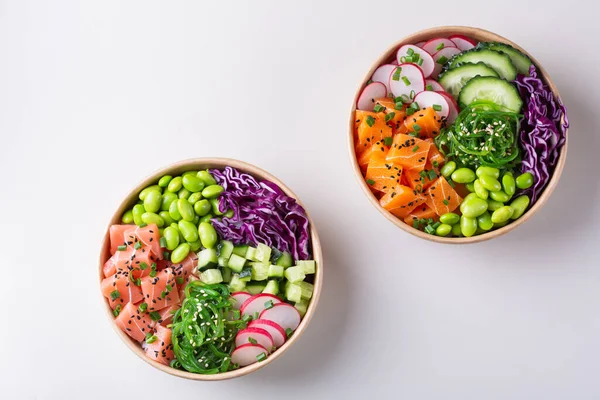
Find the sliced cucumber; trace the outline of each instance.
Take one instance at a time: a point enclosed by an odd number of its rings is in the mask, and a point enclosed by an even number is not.
[[[293,260],[291,254],[287,252],[283,252],[277,260],[275,265],[282,266],[285,268],[290,267],[293,265]]]
[[[233,270],[235,272],[241,272],[245,265],[246,261],[246,259],[236,254],[232,254],[229,259],[228,261],[228,265],[227,266]]]
[[[464,63],[475,63],[482,62],[495,70],[501,78],[511,81],[516,78],[517,70],[515,66],[513,65],[509,56],[501,52],[488,49],[474,49],[455,55],[448,63],[446,69],[450,70]]]
[[[501,51],[509,56],[513,64],[517,69],[518,73],[529,76],[529,71],[532,64],[531,59],[520,51],[511,46],[507,44],[495,42],[480,42],[477,46],[477,48],[487,48],[496,51]]]
[[[261,293],[265,288],[266,284],[261,283],[257,282],[252,282],[248,284],[247,284],[246,288],[245,288],[247,292],[253,295]]]
[[[278,281],[274,280],[269,280],[266,285],[262,292],[262,293],[266,293],[274,295],[277,295],[279,292],[279,285]]]
[[[244,281],[240,279],[238,274],[233,274],[231,281],[229,284],[229,287],[232,292],[242,291],[245,289],[246,285],[246,281]]]
[[[498,75],[494,69],[481,62],[475,63],[466,63],[449,70],[439,77],[438,82],[442,85],[444,89],[454,97],[457,98],[463,86],[471,79],[476,76],[491,76],[498,77]]]
[[[218,264],[218,258],[217,254],[216,249],[204,249],[198,253],[198,270],[202,271],[209,268],[215,268]]]
[[[503,79],[495,77],[483,77],[479,76],[471,79],[462,89],[459,95],[458,101],[462,108],[476,102],[484,102],[493,103],[505,110],[520,113],[523,103],[515,86]]]
[[[200,280],[205,283],[208,284],[215,284],[223,282],[223,278],[220,270],[216,269],[208,269],[206,270],[200,274]]]

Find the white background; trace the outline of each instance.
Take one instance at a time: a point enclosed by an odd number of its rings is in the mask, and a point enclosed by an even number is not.
[[[600,270],[600,192],[598,174],[600,83],[597,73],[599,29],[592,2],[554,1],[483,2],[479,1],[294,1],[12,1],[0,0],[0,244],[1,248],[0,397],[10,399],[248,398],[253,399],[387,398],[410,399],[600,399]],[[325,285],[317,313],[305,335],[279,360],[256,374],[232,381],[209,383],[180,380],[154,369],[128,351],[108,324],[98,292],[97,257],[105,224],[128,189],[153,170],[184,158],[226,156],[254,163],[282,179],[301,197],[317,226],[325,251]],[[346,140],[348,113],[356,87],[374,60],[393,42],[414,31],[435,25],[474,25],[497,32],[519,43],[542,62],[560,89],[571,120],[568,161],[558,189],[538,215],[517,230],[494,241],[462,247],[438,245],[420,240],[394,227],[371,207],[351,172]]]

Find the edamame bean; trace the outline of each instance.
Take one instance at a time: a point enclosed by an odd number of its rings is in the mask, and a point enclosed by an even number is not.
[[[210,212],[212,207],[209,201],[205,199],[199,201],[194,204],[194,210],[197,215],[201,217],[204,216]]]
[[[182,198],[177,201],[177,208],[180,214],[182,219],[188,221],[193,221],[195,215],[193,207],[185,198]]]
[[[205,222],[200,222],[198,229],[200,240],[202,244],[205,248],[214,248],[217,242],[217,234],[214,228],[211,223]]]
[[[181,199],[187,199],[191,194],[192,193],[188,190],[184,188],[183,188],[179,190],[178,194],[178,198]]]
[[[134,222],[136,225],[140,225],[145,222],[141,218],[145,211],[144,206],[141,204],[137,204],[133,207],[132,211],[132,215]]]
[[[504,221],[506,222],[498,223],[494,224],[494,228],[497,229],[505,226],[510,222],[508,221]]]
[[[183,175],[182,181],[183,187],[193,193],[200,192],[205,186],[203,181],[194,174]]]
[[[481,215],[477,218],[478,226],[481,230],[486,231],[492,230],[493,224],[490,213],[487,211]]]
[[[510,200],[511,196],[510,196],[504,192],[500,191],[491,191],[490,194],[490,196],[493,200],[498,201],[504,203]]]
[[[492,177],[496,179],[498,179],[500,175],[500,173],[499,169],[491,167],[485,166],[481,166],[476,170],[476,174],[479,178],[483,175],[487,175]]]
[[[449,235],[450,234],[452,230],[452,226],[447,224],[442,223],[442,224],[439,225],[436,230],[436,235],[444,237]]]
[[[164,220],[157,214],[153,212],[146,212],[142,214],[141,218],[144,223],[149,224],[156,224],[159,228],[164,226]]]
[[[173,251],[178,246],[180,242],[180,238],[179,231],[171,226],[170,226],[164,229],[164,235],[166,242],[166,247],[169,251]]]
[[[205,186],[215,185],[217,183],[213,176],[207,170],[203,171],[199,171],[197,174],[198,179],[199,178],[204,182]]]
[[[476,193],[469,193],[463,200],[463,202],[466,201],[473,199],[475,199],[479,198]]]
[[[234,212],[233,209],[228,209],[224,215],[224,217],[231,218],[234,216]]]
[[[195,192],[197,193],[192,193],[188,198],[188,202],[193,205],[197,202],[202,199],[202,196],[200,192]]]
[[[173,223],[174,223],[174,221],[170,215],[171,214],[167,211],[161,211],[159,214],[160,217],[165,221],[165,225],[169,225]]]
[[[452,226],[452,235],[456,237],[458,237],[462,236],[462,233],[460,223],[457,223]]]
[[[190,222],[183,220],[178,223],[179,230],[182,234],[184,238],[187,242],[194,242],[198,240],[198,230],[197,226]]]
[[[185,242],[185,239],[182,234],[180,230],[179,231],[179,227],[178,223],[172,223],[171,226],[173,228],[177,231],[179,236],[179,240],[181,243]]]
[[[478,227],[477,219],[474,218],[470,218],[463,215],[464,216],[461,216],[460,224],[461,232],[465,237],[469,237],[473,236],[476,232]]]
[[[514,213],[514,209],[512,207],[508,206],[504,206],[493,212],[491,219],[493,223],[502,223],[508,221]]]
[[[223,186],[217,185],[212,185],[205,187],[202,191],[202,196],[205,198],[210,199],[218,197],[224,190]]]
[[[156,185],[152,185],[142,190],[139,195],[139,199],[142,201],[144,201],[148,193],[152,191],[157,191],[162,194],[162,190],[160,186]]]
[[[473,182],[476,178],[476,174],[471,169],[467,168],[460,168],[456,170],[452,173],[451,177],[454,182],[461,183],[468,183]]]
[[[501,202],[496,201],[488,198],[487,200],[488,204],[488,211],[495,211],[505,205]]]
[[[461,213],[465,216],[469,218],[475,218],[481,215],[488,210],[488,203],[484,200],[478,197],[477,198],[473,198],[463,201],[460,206]]]
[[[474,191],[478,196],[479,198],[483,199],[487,199],[489,195],[489,191],[482,185],[480,179],[476,179],[473,183]]]
[[[200,217],[197,215],[195,215],[193,220],[192,222],[195,226],[199,226],[198,225],[200,221]]]
[[[166,211],[168,211],[170,206],[172,202],[178,199],[177,195],[174,193],[166,191],[162,196],[161,209],[161,210]]]
[[[439,220],[444,224],[453,225],[457,224],[460,220],[460,216],[454,213],[446,213],[442,215],[441,215]]]
[[[158,186],[162,187],[160,188],[164,188],[168,187],[169,184],[173,178],[171,175],[164,175],[166,176],[161,177],[158,183]]]
[[[514,178],[510,172],[506,172],[502,178],[502,186],[503,190],[507,195],[512,196],[515,194],[516,190],[516,183]]]
[[[185,259],[189,253],[191,249],[189,244],[187,243],[182,243],[178,245],[176,249],[172,251],[170,259],[172,263],[176,264],[179,263]]]
[[[456,169],[456,163],[453,161],[449,161],[442,167],[440,171],[441,175],[447,178],[448,177],[452,175],[452,174]]]
[[[481,175],[479,178],[480,184],[486,189],[491,192],[496,192],[501,191],[502,187],[500,183],[497,179],[492,176],[488,175]]]
[[[195,252],[199,250],[200,250],[201,246],[202,246],[200,240],[197,240],[197,241],[189,243],[191,250],[191,251]]]
[[[176,193],[177,192],[182,188],[182,178],[178,176],[178,177],[173,178],[169,183],[167,187],[167,190],[170,192]]]
[[[197,175],[198,171],[187,171],[183,173],[182,176],[182,177],[188,175]]]
[[[148,213],[149,212],[155,213],[160,210],[162,202],[162,196],[160,192],[156,191],[151,191],[146,194],[144,201],[144,207]]]
[[[511,217],[511,219],[515,220],[521,217],[524,213],[528,207],[530,203],[530,198],[526,195],[521,195],[513,200],[510,205],[510,206],[514,211]]]
[[[169,213],[171,217],[174,221],[178,221],[182,219],[182,217],[179,211],[178,206],[178,201],[173,201],[170,206],[169,209]]]
[[[210,223],[211,219],[215,217],[210,213],[200,218],[200,223],[205,222],[206,222]]]
[[[520,175],[516,178],[516,186],[520,189],[527,189],[531,187],[533,185],[534,181],[534,176],[529,172],[527,172]]]
[[[470,192],[473,193],[474,191],[474,183],[472,182],[470,183],[465,184],[466,189]]]
[[[219,201],[217,198],[214,198],[209,200],[210,204],[211,202],[212,210],[213,214],[217,216],[222,216],[224,213],[219,210]]]
[[[134,223],[133,217],[133,213],[131,209],[125,212],[122,217],[122,220],[121,220],[123,224],[131,224],[133,221]]]

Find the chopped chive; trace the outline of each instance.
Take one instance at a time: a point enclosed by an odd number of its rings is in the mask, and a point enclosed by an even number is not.
[[[393,142],[393,138],[391,137],[387,137],[383,139],[385,145],[387,146],[391,146]]]
[[[414,153],[418,151],[419,147],[418,145],[417,145],[413,147],[412,152]]]
[[[405,63],[407,61],[407,57],[405,56],[401,56],[400,58],[400,62],[403,63]]]
[[[424,177],[428,176],[427,175],[426,171],[420,171],[419,174],[419,176],[424,178]]]
[[[409,97],[410,99],[414,99],[414,98],[416,94],[414,90],[411,90]]]
[[[427,91],[433,91],[433,89],[431,85],[427,85],[426,88]]]
[[[412,107],[408,107],[406,110],[406,115],[409,116],[415,113],[414,109]]]
[[[166,291],[162,291],[159,297],[162,299],[164,299],[166,297],[167,293]]]
[[[256,313],[255,311],[253,318],[254,320],[258,320],[259,319],[259,315],[258,310]]]
[[[154,262],[151,264],[151,268],[152,270],[156,270],[157,268],[157,263]]]
[[[420,107],[418,103],[417,102],[413,102],[411,105],[415,111],[420,109]]]
[[[386,113],[384,120],[385,118],[385,122],[388,122],[395,117],[395,112],[391,112],[387,114]]]
[[[110,293],[110,297],[113,301],[120,297],[121,297],[120,292],[117,290],[115,290]]]
[[[150,333],[149,332],[146,336],[146,342],[147,344],[151,344],[158,340],[157,336],[154,335]]]
[[[435,171],[433,170],[429,170],[428,175],[429,180],[432,181],[436,178],[437,178],[437,175]]]
[[[441,65],[445,64],[448,60],[448,58],[444,56],[441,56],[437,61],[437,63]]]
[[[259,362],[260,362],[264,361],[267,357],[265,353],[266,352],[264,352],[260,353],[260,354],[256,356],[256,360]]]
[[[413,127],[414,131],[419,132],[421,129],[420,125],[419,125],[415,123],[412,127]]]
[[[407,56],[405,57],[401,57],[404,58],[403,62],[409,63],[413,63],[414,61],[413,57],[411,56]]]
[[[293,330],[290,328],[288,328],[284,331],[286,332],[286,336],[289,338],[293,333]]]
[[[370,127],[371,127],[375,124],[375,120],[372,116],[368,115],[370,116],[367,116],[366,121],[367,125]]]
[[[418,65],[421,66],[422,66],[423,62],[423,59],[419,59],[417,62]]]
[[[178,277],[176,278],[176,282],[178,285],[182,285],[184,282],[184,278],[182,277]]]
[[[396,102],[395,105],[395,110],[402,110],[404,106],[404,103],[402,102]]]
[[[118,304],[113,311],[113,315],[116,317],[118,317],[122,309],[122,308],[121,304]]]
[[[137,241],[134,245],[134,249],[138,250],[139,249],[143,246],[142,245],[141,241]]]
[[[125,251],[127,247],[126,245],[121,245],[117,247],[117,250],[120,251]]]
[[[413,227],[416,229],[418,229],[420,224],[419,225],[419,221],[418,220],[414,220],[413,223]]]
[[[167,293],[171,291],[172,291],[173,288],[172,287],[169,283],[168,285],[167,283],[166,288]]]
[[[443,200],[443,204],[447,206],[449,203],[449,201],[445,199]]]
[[[147,269],[148,267],[148,266],[145,262],[141,262],[140,264],[140,268],[142,271]]]
[[[435,104],[431,107],[436,111],[440,111],[442,110],[442,106],[437,104]]]
[[[455,187],[455,183],[451,180],[448,180],[448,182],[453,189]]]
[[[137,286],[141,286],[142,283],[140,278],[138,278],[136,279],[134,284]]]
[[[252,337],[248,337],[248,342],[252,344],[257,344],[257,341],[253,338]]]
[[[247,314],[242,317],[242,321],[246,322],[250,322],[248,321],[252,320],[252,316],[248,314]]]
[[[233,318],[235,320],[239,320],[240,318],[240,314],[241,314],[240,310],[232,310]]]
[[[157,271],[155,270],[151,270],[151,272],[149,274],[150,277],[156,277],[157,273]]]
[[[407,53],[408,55],[412,55],[414,54],[414,50],[412,48],[408,48]]]
[[[385,109],[386,108],[382,106],[378,103],[379,104],[376,104],[374,108],[374,112],[376,112],[376,113],[381,111]]]
[[[375,181],[371,179],[367,179],[366,182],[367,184],[372,186],[373,185],[375,184]]]
[[[427,225],[429,226],[426,226],[424,230],[428,233],[431,234],[433,234],[435,231],[435,229],[431,227],[433,226]]]
[[[264,303],[264,307],[265,309],[269,309],[273,307],[273,302],[272,300],[268,300],[268,301]]]
[[[155,311],[149,313],[150,318],[154,321],[157,321],[161,319],[161,317],[159,313]]]
[[[439,222],[435,222],[432,226],[433,229],[437,229],[441,224],[441,222],[437,221]]]
[[[140,304],[138,308],[138,311],[142,313],[146,311],[148,307],[148,304],[144,302]]]
[[[439,164],[437,160],[433,160],[435,161],[432,161],[432,164],[434,168],[436,168],[440,165]]]
[[[148,225],[146,223],[142,223],[138,226],[141,228],[145,227]]]
[[[163,258],[166,260],[170,260],[170,253],[165,251],[164,253],[163,251]]]
[[[159,241],[160,247],[162,248],[166,248],[166,246],[167,246],[165,237],[161,237]]]
[[[419,138],[420,136],[418,132],[411,132],[409,133],[408,134],[408,135],[414,137]]]
[[[437,52],[438,51],[444,48],[444,44],[443,42],[439,44],[436,48]]]
[[[405,76],[404,77],[403,75],[402,80],[405,84],[407,86],[409,86],[411,83],[409,79]]]
[[[395,103],[402,102],[402,96],[397,96],[399,97],[394,97],[394,101]]]

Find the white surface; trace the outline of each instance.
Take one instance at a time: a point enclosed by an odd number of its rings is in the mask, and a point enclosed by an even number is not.
[[[0,398],[11,399],[247,398],[252,399],[370,398],[427,399],[598,399],[600,395],[599,230],[598,137],[599,80],[593,66],[600,65],[599,53],[588,46],[600,36],[595,14],[584,2],[530,1],[526,13],[521,2],[465,2],[459,6],[447,1],[428,1],[420,21],[404,2],[218,1],[11,1],[0,3],[0,131],[2,290],[4,296],[0,338]],[[153,369],[128,351],[108,325],[98,294],[96,266],[100,240],[107,220],[127,190],[149,172],[182,158],[225,155],[255,163],[284,180],[303,200],[319,228],[325,255],[325,288],[317,314],[305,335],[281,360],[253,375],[229,382],[205,383],[180,380]],[[463,247],[444,246],[421,241],[397,229],[370,206],[351,173],[346,144],[347,113],[358,82],[374,60],[392,42],[415,30],[442,24],[474,24],[505,35],[532,52],[550,72],[568,105],[572,124],[568,161],[561,183],[547,205],[533,220],[500,240]],[[581,58],[593,69],[581,73]]]

